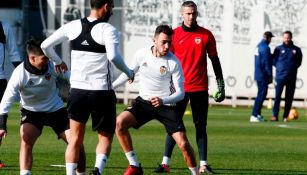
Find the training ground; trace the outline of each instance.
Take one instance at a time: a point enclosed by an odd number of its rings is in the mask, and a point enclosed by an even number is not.
[[[245,107],[231,108],[233,107],[210,106],[209,111],[208,128],[207,130],[209,138],[209,150],[208,157],[209,163],[217,174],[256,175],[277,175],[292,174],[307,175],[307,109],[298,109],[300,116],[299,120],[293,121],[287,123],[279,122],[249,123],[249,120],[251,108]],[[65,174],[64,161],[64,154],[66,146],[63,141],[57,141],[56,137],[52,130],[46,127],[37,142],[34,148],[34,160],[32,174],[37,175],[61,175]],[[142,164],[145,175],[151,175],[157,164],[161,162],[164,144],[164,129],[162,125],[156,121],[152,121],[138,130],[131,129],[135,149]],[[8,174],[13,175],[19,174],[19,112],[16,104],[12,109],[8,119],[8,135],[2,142],[0,149],[0,158],[7,166],[0,169],[0,175]],[[127,166],[128,163],[119,145],[116,137],[114,137],[112,152],[103,175],[121,175]],[[97,135],[91,131],[90,121],[88,124],[85,139],[85,145],[87,160],[87,172],[89,173],[94,164],[95,158],[95,148],[97,141]],[[178,148],[176,147],[172,158],[171,167],[171,174],[178,175],[188,175],[189,171],[184,163],[182,156]],[[197,154],[197,149],[195,141],[195,132],[191,115],[188,109],[184,118],[188,136],[195,151]],[[263,109],[263,114],[267,120],[271,115],[271,111],[267,109]],[[118,112],[121,112],[125,106],[118,104]]]

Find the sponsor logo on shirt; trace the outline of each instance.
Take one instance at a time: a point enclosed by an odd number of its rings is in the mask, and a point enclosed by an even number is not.
[[[84,40],[81,44],[82,45],[88,45],[90,44],[86,41],[88,40]]]
[[[196,37],[194,40],[196,44],[200,44],[201,42],[201,38],[200,37]]]
[[[167,70],[165,66],[161,66],[160,69],[160,71],[161,75],[162,75],[166,74]]]

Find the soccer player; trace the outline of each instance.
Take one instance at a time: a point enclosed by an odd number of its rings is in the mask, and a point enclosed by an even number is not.
[[[270,121],[278,121],[279,110],[282,92],[285,86],[286,89],[285,92],[285,106],[283,116],[283,121],[286,122],[288,121],[288,116],[291,108],[296,86],[297,72],[302,62],[302,58],[303,56],[300,48],[293,43],[292,38],[292,31],[285,31],[283,34],[283,44],[275,48],[273,55],[273,64],[276,69],[275,79],[276,83],[275,90],[275,98],[273,108],[273,115]]]
[[[49,126],[52,128],[59,138],[63,139],[66,143],[70,136],[69,129],[69,120],[67,116],[67,111],[61,98],[59,95],[59,91],[56,85],[56,78],[60,76],[69,78],[65,75],[55,73],[54,66],[44,54],[40,47],[42,40],[36,39],[31,39],[27,41],[26,50],[29,57],[15,69],[9,81],[0,105],[0,138],[7,136],[7,128],[6,123],[8,115],[7,115],[12,104],[16,99],[20,99],[21,109],[21,117],[20,136],[21,140],[20,151],[20,175],[30,175],[33,161],[32,152],[34,144],[40,135],[44,126]],[[81,147],[80,152],[79,166],[77,170],[79,175],[85,175],[85,158],[83,146]]]
[[[181,117],[177,115],[174,104],[185,96],[183,87],[184,79],[180,63],[174,55],[168,50],[171,46],[173,30],[169,26],[165,25],[161,25],[156,28],[153,41],[155,45],[141,49],[136,53],[134,62],[132,67],[135,72],[139,71],[140,85],[139,96],[131,107],[129,107],[117,117],[116,126],[116,134],[120,144],[130,164],[123,175],[142,175],[143,171],[138,160],[133,148],[132,141],[129,130],[132,127],[136,129],[140,127],[151,120],[155,119],[162,123],[166,129],[167,133],[175,140],[181,150],[187,165],[193,175],[198,174],[194,152],[190,145],[185,132],[185,128]],[[125,82],[124,75],[122,75],[113,83],[114,87],[117,87]]]
[[[250,122],[263,122],[264,118],[261,114],[261,110],[262,106],[267,94],[269,84],[272,83],[272,56],[271,51],[269,45],[271,41],[272,37],[274,37],[274,35],[270,32],[268,31],[263,34],[263,38],[259,44],[257,46],[257,50],[255,54],[255,62],[254,79],[256,80],[258,89],[257,97],[256,97],[253,108],[251,117],[250,118]]]
[[[57,70],[67,70],[67,66],[55,52],[53,48],[56,45],[66,40],[70,41],[72,46],[71,57],[71,74],[70,81],[71,87],[68,99],[68,111],[70,120],[71,138],[66,151],[66,171],[67,175],[74,175],[79,155],[79,151],[83,142],[85,133],[86,124],[91,114],[92,120],[92,129],[98,132],[98,143],[96,149],[96,158],[94,174],[101,174],[105,166],[111,150],[111,146],[115,130],[116,118],[116,97],[112,85],[113,64],[131,79],[133,79],[134,75],[133,71],[129,69],[124,62],[120,53],[119,42],[119,35],[117,30],[107,22],[111,15],[114,4],[113,0],[91,0],[91,11],[89,16],[82,19],[72,21],[62,26],[43,42],[41,46],[46,55],[57,64],[56,66]]]
[[[171,50],[181,63],[185,79],[184,87],[185,91],[185,97],[177,105],[179,114],[182,118],[189,100],[191,105],[193,120],[196,130],[196,138],[200,159],[200,173],[207,173],[211,174],[213,173],[207,162],[207,135],[206,131],[208,107],[208,86],[207,63],[207,53],[211,60],[218,85],[218,92],[214,94],[214,100],[221,103],[225,97],[225,93],[223,76],[221,66],[216,48],[216,42],[212,33],[208,30],[198,25],[196,20],[198,13],[196,4],[192,1],[184,1],[181,7],[181,13],[183,20],[183,24],[175,29],[174,28],[173,43]],[[169,166],[171,156],[175,143],[172,137],[168,134],[167,134],[164,154],[162,164],[158,166],[155,172],[161,173],[170,171]]]

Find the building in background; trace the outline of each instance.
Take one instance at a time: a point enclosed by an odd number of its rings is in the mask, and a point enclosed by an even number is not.
[[[257,92],[256,84],[253,79],[254,53],[258,42],[262,33],[268,30],[273,32],[276,37],[272,41],[271,45],[272,49],[277,45],[281,43],[282,32],[286,30],[292,30],[294,43],[302,48],[303,56],[307,55],[307,0],[209,0],[193,0],[197,3],[199,12],[198,23],[203,26],[211,30],[216,37],[219,55],[221,60],[226,86],[226,94],[228,98],[223,104],[240,105],[252,105],[255,96]],[[115,0],[115,6],[110,22],[121,32],[122,52],[126,62],[129,64],[136,50],[144,46],[151,43],[153,31],[157,25],[163,23],[171,25],[175,27],[179,25],[180,18],[180,14],[179,10],[183,0]],[[0,19],[7,18],[11,21],[16,32],[18,42],[22,55],[24,55],[22,43],[31,35],[42,36],[48,36],[58,28],[65,23],[88,15],[90,10],[89,4],[89,0],[11,0],[5,3],[1,2],[0,7]],[[307,69],[299,69],[297,81],[294,106],[299,107],[307,107]],[[118,93],[118,97],[125,99],[125,102],[135,97],[138,87],[138,83],[133,84],[122,88],[121,93]],[[56,49],[69,66],[70,50],[69,43],[65,43]],[[216,88],[213,71],[209,65],[209,93],[213,93]],[[274,98],[274,87],[271,85],[268,92],[268,98]],[[303,57],[302,68],[307,67],[307,63]],[[2,5],[7,3],[9,7]],[[8,14],[4,17],[2,14]],[[212,64],[209,60],[208,64]]]

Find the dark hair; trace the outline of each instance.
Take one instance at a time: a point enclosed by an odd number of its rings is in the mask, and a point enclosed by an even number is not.
[[[100,8],[107,3],[111,3],[109,4],[113,3],[113,0],[91,0],[90,3],[92,9],[99,9]]]
[[[29,39],[26,43],[26,48],[27,54],[31,53],[37,55],[44,55],[44,54],[40,46],[43,41],[44,40],[37,38],[33,37]]]
[[[291,39],[292,37],[292,32],[290,31],[286,31],[282,33],[284,34],[288,34],[290,37]]]
[[[190,7],[197,8],[197,5],[192,1],[187,1],[183,2],[183,3],[181,7]]]
[[[171,27],[167,25],[162,24],[162,25],[157,26],[155,31],[154,36],[157,36],[161,33],[163,33],[169,36],[171,36],[173,33],[173,31]]]

